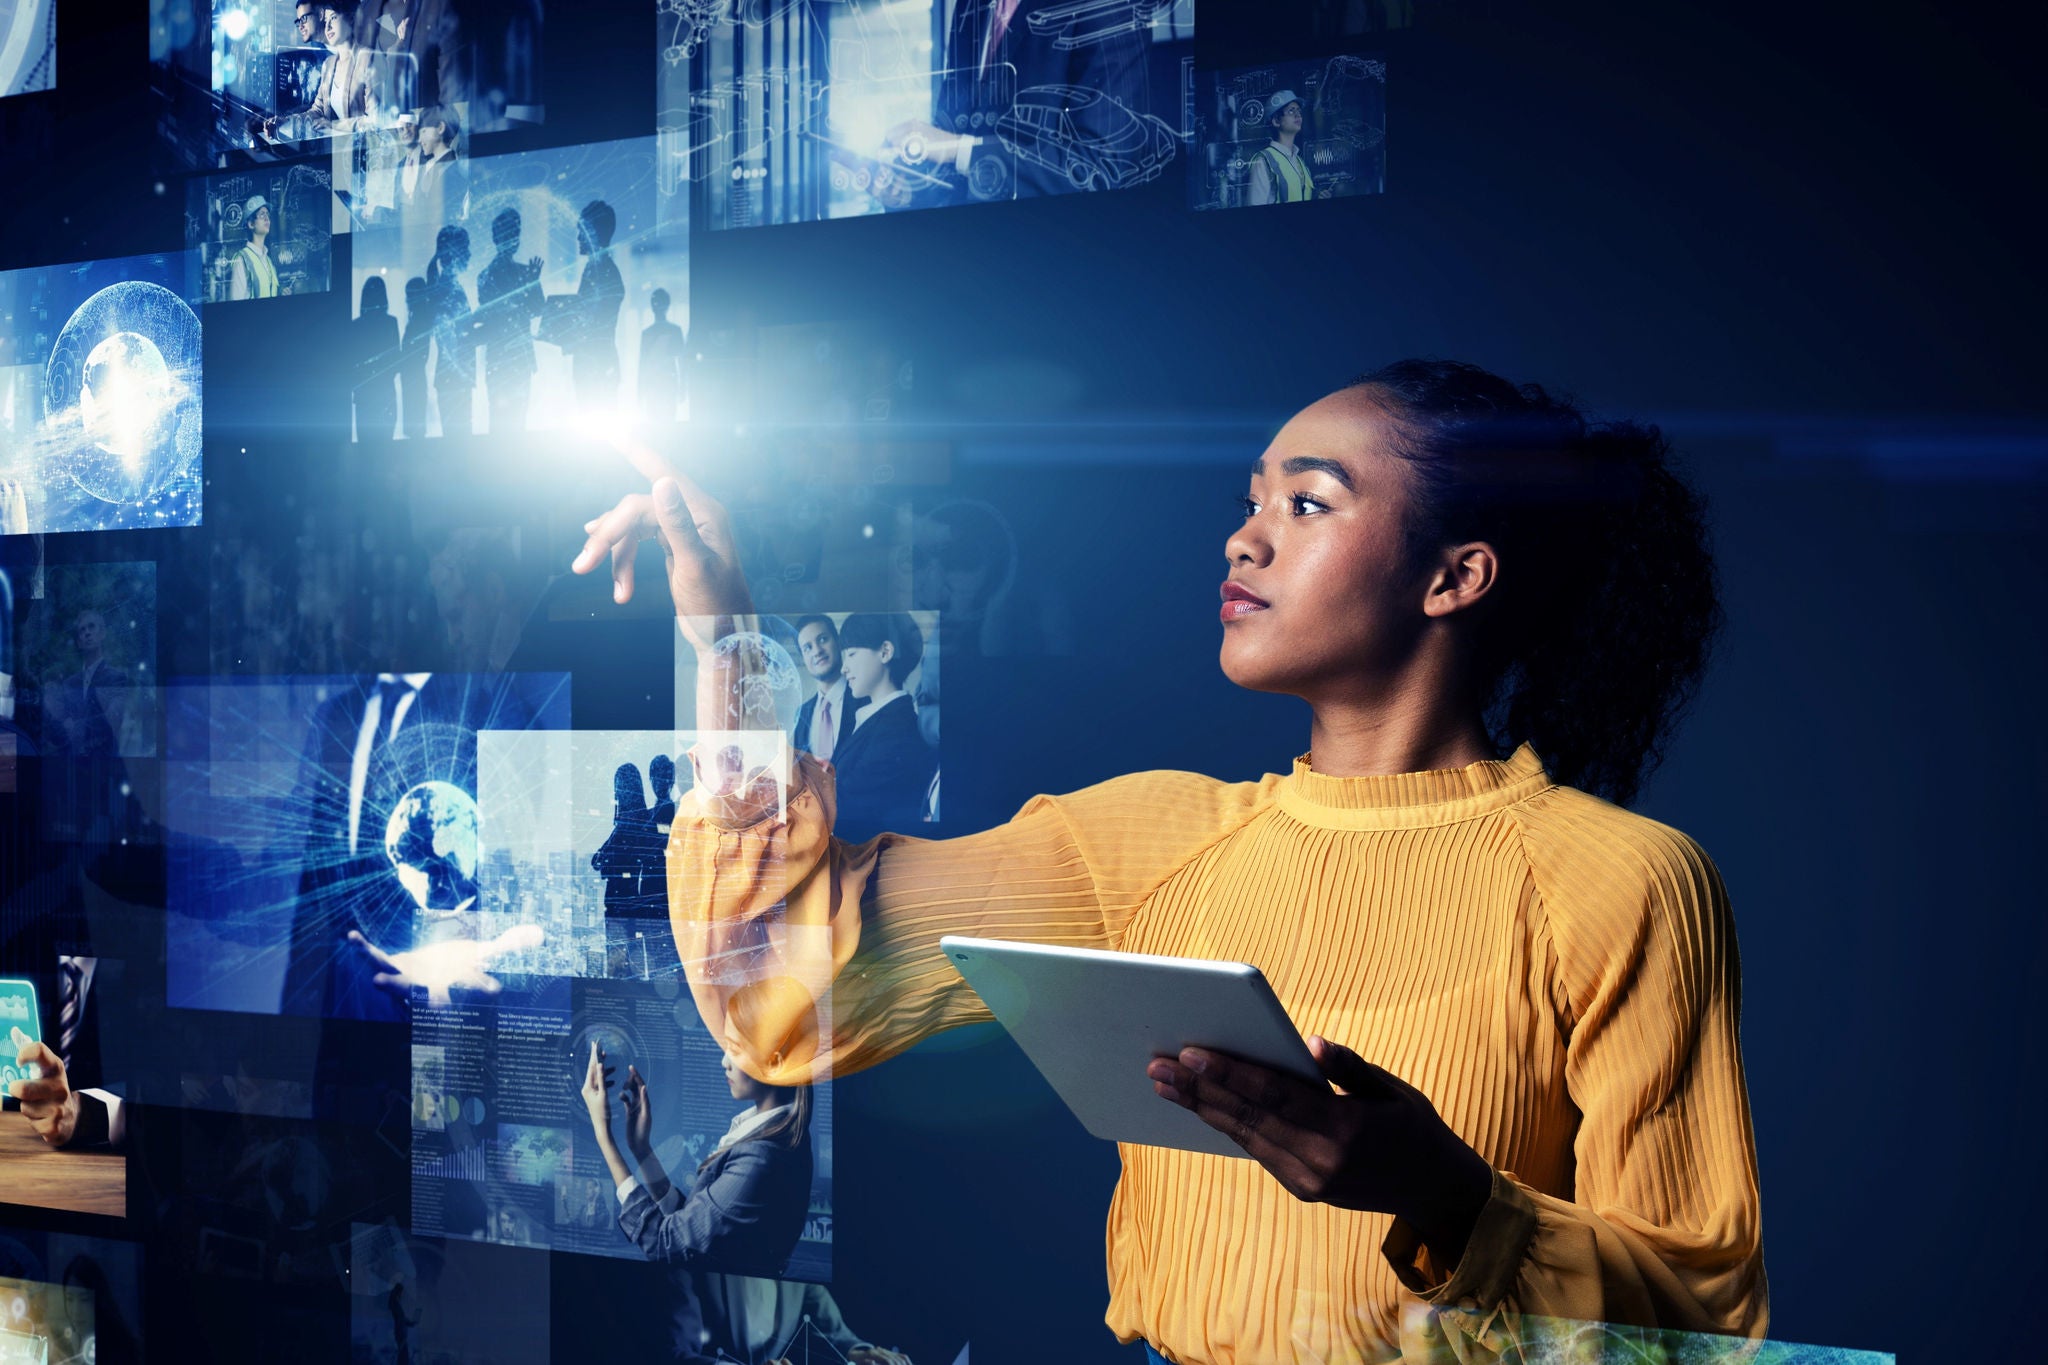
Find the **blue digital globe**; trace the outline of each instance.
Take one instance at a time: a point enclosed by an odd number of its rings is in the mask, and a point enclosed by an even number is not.
[[[386,827],[385,852],[397,876],[422,913],[453,912],[469,908],[477,897],[478,813],[475,800],[459,787],[447,782],[429,781],[408,789],[395,805]]]

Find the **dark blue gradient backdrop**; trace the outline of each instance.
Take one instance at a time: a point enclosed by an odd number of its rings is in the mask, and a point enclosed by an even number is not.
[[[1415,27],[1371,45],[1387,61],[1387,193],[1268,212],[1187,213],[1178,177],[1142,190],[693,237],[692,336],[827,320],[878,330],[917,370],[910,436],[952,443],[952,495],[996,505],[1017,536],[1022,584],[1070,610],[1076,653],[982,660],[947,652],[946,829],[998,822],[1028,798],[1155,765],[1252,778],[1306,748],[1304,710],[1234,690],[1216,671],[1215,589],[1244,469],[1285,415],[1364,369],[1402,355],[1448,355],[1571,390],[1595,410],[1664,422],[1711,501],[1730,624],[1710,680],[1641,808],[1692,833],[1720,864],[1736,908],[1744,973],[1744,1042],[1761,1165],[1774,1338],[1896,1351],[1902,1360],[2012,1357],[2013,1303],[2048,1272],[2040,1175],[2048,946],[2039,846],[2048,745],[2039,722],[2048,458],[2040,220],[2041,26],[1986,7],[1420,3]],[[883,1322],[924,1364],[971,1340],[977,1360],[1128,1360],[1104,1330],[1102,1236],[1116,1153],[1085,1135],[1006,1040],[977,1029],[838,1084],[835,1291],[851,1322]],[[565,565],[581,521],[631,486],[631,473],[545,446],[413,446],[379,460],[348,445],[342,292],[206,312],[206,526],[50,543],[53,559],[159,561],[164,677],[209,673],[209,548],[280,507],[360,505],[365,520],[431,470],[442,519],[522,523]],[[150,171],[138,0],[63,5],[59,91],[0,109],[0,266],[174,250],[183,198]],[[653,114],[650,5],[551,6],[545,126],[498,149],[645,135]],[[669,628],[656,617],[607,613],[534,625],[515,666],[573,670],[577,727],[647,728],[670,720]],[[555,1359],[610,1358],[601,1325],[631,1294],[624,1269],[556,1262]],[[1205,4],[1197,40],[1206,62],[1242,66],[1273,55],[1266,4]],[[215,1289],[185,1296],[168,1255],[154,1316],[229,1349],[236,1315]],[[730,491],[729,430],[687,437],[714,494]],[[366,653],[330,670],[391,667]]]

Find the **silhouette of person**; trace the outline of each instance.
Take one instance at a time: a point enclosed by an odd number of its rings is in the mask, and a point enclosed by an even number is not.
[[[660,870],[663,852],[651,810],[645,803],[640,769],[627,762],[615,770],[613,830],[591,860],[593,869],[606,879],[604,898],[607,919],[644,919],[661,912]],[[649,888],[654,892],[650,909]]]
[[[609,250],[616,228],[616,213],[608,203],[597,199],[583,207],[579,224],[579,254],[588,257],[574,295],[552,297],[550,305],[557,315],[553,338],[571,360],[573,384],[579,406],[607,406],[615,400],[620,379],[620,361],[616,338],[618,319],[624,296],[623,280]]]
[[[400,345],[399,322],[390,314],[387,287],[384,278],[372,274],[363,284],[358,315],[351,326],[357,367],[354,399],[357,436],[359,440],[390,441],[398,415],[398,380],[392,364]]]
[[[651,813],[652,820],[665,848],[676,809],[674,790],[675,780],[675,762],[668,754],[657,754],[650,761],[648,769],[649,779],[655,800]]]
[[[493,218],[491,230],[495,254],[478,278],[479,323],[485,350],[485,372],[491,432],[523,430],[527,423],[530,391],[536,364],[532,338],[532,322],[542,312],[543,298],[538,282],[544,262],[537,256],[523,262],[517,258],[524,226],[517,208],[505,208]]]
[[[645,804],[639,769],[629,762],[615,769],[613,829],[591,860],[592,868],[606,880],[604,894],[607,974],[616,976],[645,974],[644,937],[640,963],[633,963],[635,935],[645,936],[644,922],[665,916],[665,848],[651,811]]]
[[[425,278],[415,276],[407,280],[404,290],[407,314],[399,358],[401,434],[409,440],[425,436],[428,390],[427,361],[434,325],[432,298]]]
[[[649,303],[655,319],[641,334],[638,358],[637,394],[643,414],[652,421],[663,423],[673,422],[684,393],[685,383],[683,370],[685,337],[681,327],[667,320],[672,298],[665,289],[657,288],[651,294]]]
[[[467,229],[453,224],[442,227],[437,234],[435,255],[427,267],[426,281],[434,322],[434,385],[442,436],[471,434],[477,339],[473,307],[460,277],[470,264],[470,244]]]

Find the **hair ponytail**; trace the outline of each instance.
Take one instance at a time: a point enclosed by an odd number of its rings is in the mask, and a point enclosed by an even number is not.
[[[1657,427],[1629,422],[1592,423],[1569,399],[1456,362],[1409,359],[1361,377],[1391,415],[1395,450],[1414,470],[1415,508],[1408,527],[1409,548],[1419,556],[1462,541],[1487,540],[1501,556],[1500,580],[1474,612],[1476,687],[1491,737],[1504,751],[1529,742],[1558,780],[1627,805],[1660,761],[1674,725],[1696,693],[1723,618],[1702,499],[1671,467],[1669,445]]]

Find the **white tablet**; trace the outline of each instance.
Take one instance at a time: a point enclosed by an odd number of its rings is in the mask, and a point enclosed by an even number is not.
[[[1242,1147],[1186,1109],[1158,1094],[1145,1071],[1151,1060],[1194,1046],[1230,1054],[1327,1085],[1310,1051],[1261,972],[1248,964],[1135,954],[946,935],[939,941],[944,952],[1090,1133],[1104,1139],[1229,1156],[1245,1156]]]

